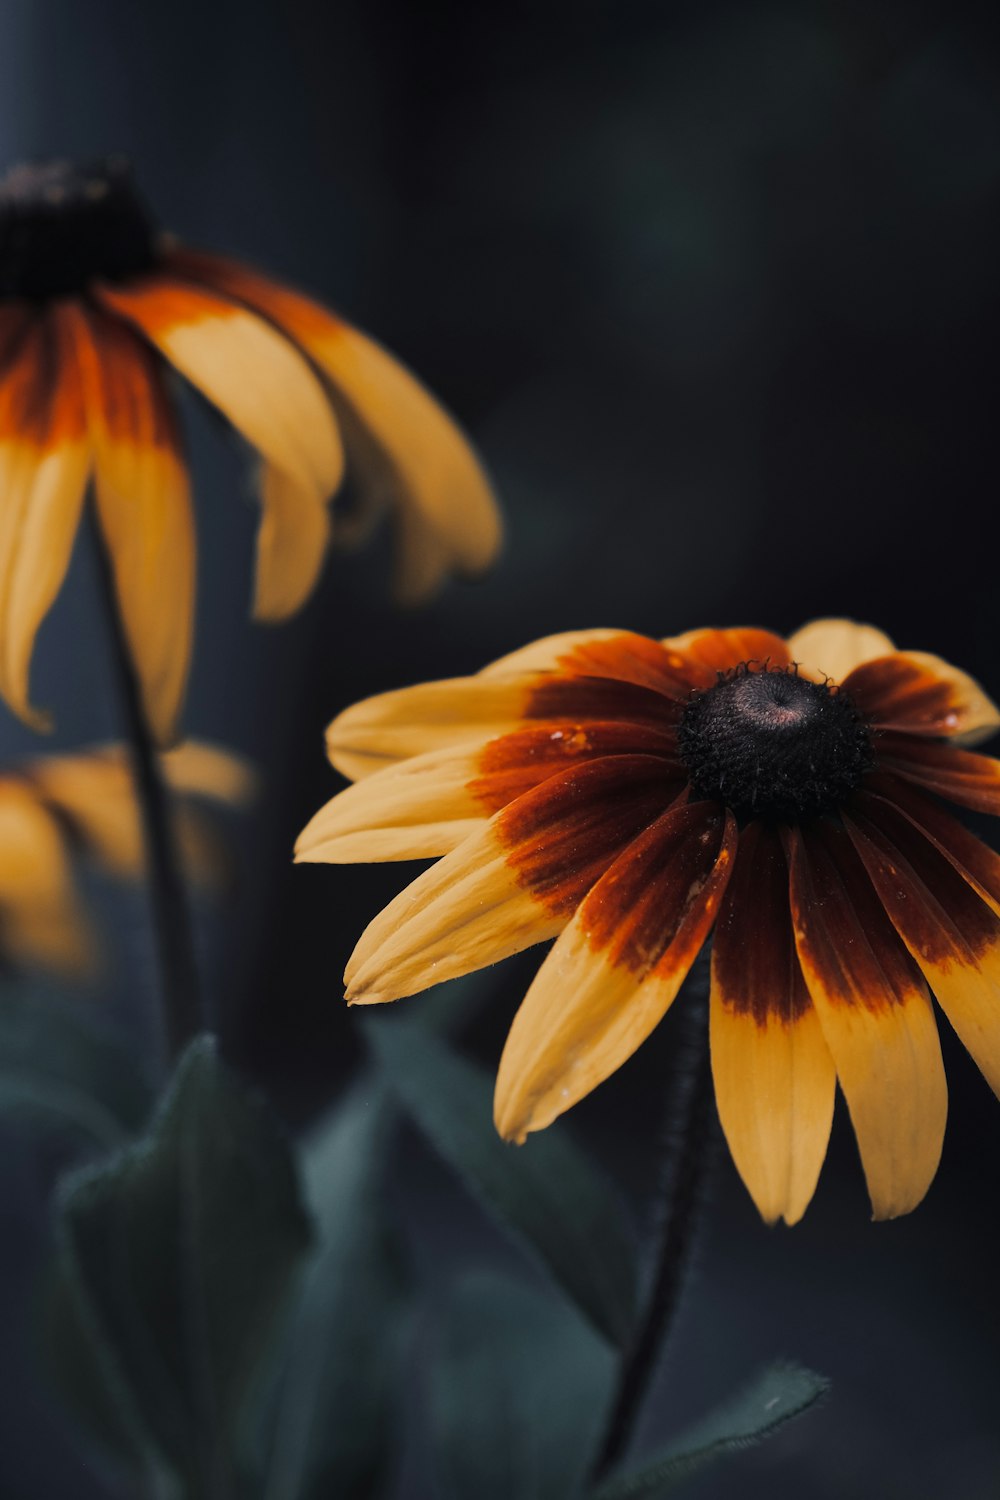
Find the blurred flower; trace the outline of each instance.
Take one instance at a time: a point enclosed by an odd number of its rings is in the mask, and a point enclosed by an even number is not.
[[[183,249],[157,231],[138,198],[126,165],[114,159],[91,166],[60,162],[14,168],[0,183],[0,690],[15,711],[37,727],[46,721],[29,703],[29,666],[36,632],[63,583],[89,479],[151,725],[161,744],[173,737],[188,674],[195,588],[195,542],[187,473],[167,377],[171,365],[207,398],[260,455],[262,518],[258,535],[254,613],[261,620],[284,620],[304,603],[316,581],[331,534],[330,501],[345,476],[345,451],[358,480],[365,525],[385,502],[393,505],[398,533],[396,590],[407,601],[429,595],[450,570],[476,572],[491,562],[499,542],[498,510],[478,460],[453,422],[415,379],[379,346],[320,306],[232,261]]]
[[[94,965],[94,937],[83,913],[71,868],[73,854],[81,853],[118,878],[139,879],[144,869],[143,835],[129,761],[119,746],[107,746],[76,754],[35,758],[0,771],[0,961],[18,967],[37,967],[65,974],[85,972]],[[179,797],[174,811],[176,835],[189,877],[204,884],[216,884],[227,868],[220,836],[194,799],[241,805],[253,794],[254,775],[238,757],[209,745],[191,742],[162,756],[163,777]]]
[[[356,785],[336,796],[302,832],[298,859],[335,862],[444,856],[372,921],[347,965],[348,999],[361,1004],[393,1000],[557,936],[514,1021],[500,1064],[496,1093],[497,1129],[515,1141],[551,1122],[625,1062],[663,1017],[714,924],[709,1030],[718,1110],[735,1162],[763,1217],[797,1222],[811,1199],[827,1148],[837,1079],[848,1102],[876,1218],[906,1213],[924,1196],[939,1161],[946,1115],[946,1085],[928,985],[994,1090],[1000,1092],[1000,860],[946,811],[937,798],[1000,814],[1000,762],[962,749],[1000,726],[998,711],[969,677],[931,654],[900,651],[874,628],[829,619],[809,624],[786,641],[761,629],[705,630],[662,641],[598,629],[540,641],[473,676],[386,693],[346,710],[329,728],[329,757]]]

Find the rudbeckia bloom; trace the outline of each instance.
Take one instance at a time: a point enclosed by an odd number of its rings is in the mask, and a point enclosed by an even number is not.
[[[88,483],[93,483],[97,515],[150,725],[161,744],[172,739],[189,668],[195,585],[195,538],[187,476],[168,377],[171,366],[209,400],[260,456],[261,524],[258,532],[254,612],[259,620],[278,621],[294,613],[313,589],[331,533],[330,501],[349,468],[362,508],[393,507],[397,529],[397,590],[407,600],[423,598],[452,570],[474,572],[490,563],[499,542],[498,514],[487,480],[461,432],[412,375],[375,343],[313,302],[230,260],[182,248],[158,232],[134,190],[127,167],[114,159],[89,167],[60,162],[15,168],[0,183],[0,693],[17,713],[38,727],[45,722],[29,702],[29,667],[35,636],[64,579]]]
[[[139,879],[145,866],[142,829],[128,758],[118,746],[108,746],[73,754],[35,758],[0,770],[0,966],[45,970],[71,976],[91,969],[96,951],[73,875],[74,855],[86,856],[109,874],[120,879]],[[162,757],[163,776],[178,798],[174,813],[177,841],[189,876],[202,883],[215,883],[224,866],[218,836],[198,803],[205,800],[236,805],[247,802],[253,790],[253,775],[240,759],[212,746],[190,742]]]
[[[929,989],[995,1091],[1000,1092],[1000,860],[944,808],[941,798],[981,812],[1000,813],[1000,762],[960,748],[995,731],[999,712],[969,677],[931,654],[898,651],[881,631],[839,619],[809,624],[787,640],[760,629],[703,630],[663,641],[598,629],[540,641],[471,677],[390,692],[350,708],[332,723],[327,741],[333,765],[357,782],[320,811],[299,838],[298,859],[335,862],[443,856],[370,923],[347,966],[348,1000],[385,1002],[473,970],[546,939],[557,938],[513,1021],[498,1072],[494,1116],[501,1135],[519,1142],[557,1117],[623,1064],[662,1018],[713,928],[709,1038],[718,1111],[736,1166],[765,1220],[798,1221],[812,1197],[828,1142],[838,1079],[850,1112],[876,1218],[904,1214],[922,1199],[938,1165],[946,1117],[946,1084]]]

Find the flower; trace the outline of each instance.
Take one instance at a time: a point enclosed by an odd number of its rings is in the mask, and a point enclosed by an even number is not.
[[[89,482],[93,482],[97,515],[150,725],[163,745],[173,739],[189,670],[195,587],[195,539],[187,475],[168,378],[170,365],[207,398],[260,455],[262,520],[258,531],[254,613],[261,620],[283,620],[304,604],[316,581],[331,532],[330,500],[345,478],[345,453],[362,484],[358,502],[368,520],[384,501],[393,504],[397,528],[397,592],[410,601],[429,595],[449,570],[476,572],[490,563],[499,543],[499,516],[487,479],[458,428],[411,374],[376,344],[319,305],[233,261],[183,248],[158,232],[138,197],[125,163],[113,158],[90,166],[59,162],[14,168],[0,186],[0,695],[36,728],[48,722],[29,702],[29,670],[35,635],[63,583]]]
[[[129,762],[121,746],[107,746],[73,754],[35,758],[0,770],[0,963],[19,968],[39,968],[65,975],[78,975],[94,967],[94,942],[72,874],[72,857],[78,853],[88,856],[109,874],[122,879],[139,879],[144,867],[143,835]],[[218,836],[193,799],[240,805],[251,797],[255,778],[244,762],[224,750],[191,741],[161,757],[164,776],[180,799],[174,814],[179,847],[189,876],[203,883],[215,884],[224,868]]]
[[[941,798],[981,812],[1000,813],[1000,762],[962,748],[996,731],[999,712],[970,677],[931,654],[898,651],[880,630],[842,620],[819,620],[785,640],[761,629],[703,630],[661,642],[626,632],[591,630],[542,640],[470,677],[386,693],[348,709],[331,724],[327,741],[333,765],[357,782],[319,812],[298,840],[299,860],[339,862],[443,856],[370,923],[347,966],[348,1000],[384,1002],[473,970],[546,939],[557,938],[516,1014],[500,1063],[494,1112],[501,1135],[519,1141],[550,1123],[622,1065],[663,1017],[713,926],[709,1036],[718,1111],[736,1166],[765,1220],[798,1221],[813,1195],[829,1138],[837,1079],[846,1097],[876,1218],[904,1214],[922,1199],[937,1168],[945,1126],[946,1086],[929,988],[994,1090],[1000,1093],[1000,860],[942,807]]]

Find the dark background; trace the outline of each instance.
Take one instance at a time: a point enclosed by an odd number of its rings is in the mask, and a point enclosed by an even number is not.
[[[609,623],[660,635],[704,624],[758,623],[784,631],[825,612],[878,622],[902,644],[953,658],[1000,693],[996,587],[998,266],[1000,262],[1000,36],[992,10],[952,4],[494,3],[418,5],[401,0],[6,0],[0,8],[0,136],[3,158],[127,150],[162,221],[191,241],[237,253],[318,293],[402,354],[466,422],[495,476],[509,520],[504,560],[484,583],[452,586],[425,611],[400,617],[387,600],[387,546],[333,561],[318,595],[294,625],[269,632],[247,624],[254,519],[246,458],[191,410],[200,546],[199,628],[187,727],[253,755],[267,778],[258,811],[235,830],[242,879],[227,909],[205,914],[202,938],[228,1051],[299,1125],[334,1097],[359,1054],[339,979],[356,936],[409,870],[291,868],[295,832],[340,783],[322,759],[322,727],[341,706],[381,688],[462,672],[547,631]],[[781,1438],[691,1490],[709,1496],[993,1497],[1000,1493],[1000,1107],[949,1034],[950,1123],[941,1170],[926,1202],[907,1220],[873,1227],[844,1111],[814,1205],[795,1231],[764,1229],[728,1161],[720,1156],[690,1292],[645,1434],[666,1434],[775,1353],[797,1358],[834,1377],[829,1404]],[[5,1499],[102,1493],[52,1414],[30,1357],[31,1291],[44,1243],[46,1168],[24,1136],[5,1133],[0,1159],[5,1352],[0,1400],[0,1491]],[[39,641],[38,701],[58,705],[59,747],[116,733],[85,555]],[[647,1189],[676,1030],[676,1018],[565,1127],[580,1132],[638,1203]],[[439,1288],[474,1259],[518,1263],[443,1171],[410,1142],[398,1195],[417,1254]],[[95,999],[128,1021],[152,1003],[143,910],[137,898],[118,907],[114,995]],[[485,1009],[463,1041],[492,1064],[537,954],[493,972]],[[19,753],[36,743],[7,716],[0,725],[0,752]],[[405,1462],[400,1493],[421,1500],[419,1439]]]

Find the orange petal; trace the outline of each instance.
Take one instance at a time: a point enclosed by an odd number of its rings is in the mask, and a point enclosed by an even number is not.
[[[661,695],[628,683],[591,678],[572,678],[543,673],[485,675],[434,682],[381,694],[350,707],[334,720],[327,732],[327,751],[332,764],[350,779],[358,779],[408,757],[450,747],[468,748],[522,728],[526,721],[547,721],[553,730],[562,724],[585,732],[590,722],[627,721],[667,732],[676,721],[679,707]]]
[[[414,882],[373,921],[359,943],[347,969],[348,1000],[370,1003],[393,999],[482,967],[558,933],[586,894],[626,846],[663,811],[670,801],[670,785],[653,757],[616,756],[575,767],[549,779],[505,809]]]
[[[903,817],[940,851],[996,913],[1000,916],[1000,856],[978,839],[934,800],[894,777],[882,775],[868,777],[865,791],[856,794],[851,807],[860,812],[892,839],[901,838],[899,819]]]
[[[692,686],[704,689],[713,686],[720,672],[725,672],[745,663],[760,665],[767,664],[775,668],[788,666],[792,660],[787,643],[774,633],[754,627],[727,629],[700,629],[664,639],[663,646],[683,657],[685,675]]]
[[[561,632],[539,639],[492,662],[482,669],[481,676],[511,673],[549,671],[556,670],[574,651],[589,644],[608,641],[628,633],[618,629],[595,628],[587,630]]]
[[[892,654],[895,650],[893,641],[881,631],[872,626],[841,618],[824,618],[809,622],[788,638],[788,649],[803,675],[819,681],[830,679],[840,684],[854,668],[870,660]]]
[[[495,1121],[503,1137],[523,1142],[528,1132],[543,1128],[617,1070],[650,1034],[670,1006],[708,934],[729,875],[736,846],[736,821],[710,803],[673,807],[624,851],[589,893],[547,957],[519,1009],[504,1048],[496,1084]]]
[[[862,664],[850,673],[843,684],[862,713],[869,718],[877,728],[950,739],[971,744],[991,736],[1000,725],[1000,712],[972,678],[938,657],[920,651],[889,655]]]
[[[875,1219],[892,1218],[912,1210],[925,1196],[940,1159],[947,1109],[947,1092],[937,1030],[927,989],[896,935],[846,835],[837,825],[816,823],[805,833],[795,828],[788,833],[791,904],[798,956],[851,1113]]]
[[[963,806],[994,815],[1000,815],[1000,761],[946,744],[898,733],[886,732],[879,737],[876,746],[879,767]]]
[[[81,514],[89,465],[80,388],[75,363],[61,319],[54,313],[38,315],[23,331],[21,338],[8,340],[8,358],[0,368],[0,691],[13,710],[34,728],[48,728],[50,720],[30,706],[29,670],[36,635],[64,580]]]
[[[843,820],[893,925],[923,973],[957,1034],[993,1088],[1000,1096],[1000,920],[950,862],[912,825],[895,824],[892,838],[858,811]]]
[[[95,950],[79,906],[59,825],[29,787],[9,778],[0,783],[0,919],[4,954],[17,963],[73,975],[91,967]]]
[[[500,543],[500,516],[489,482],[475,454],[453,419],[404,366],[374,341],[312,301],[228,259],[178,250],[172,262],[181,273],[239,300],[266,317],[300,344],[326,375],[349,416],[348,428],[362,428],[367,459],[377,456],[376,482],[387,482],[407,524],[400,540],[402,549],[423,545],[421,533],[430,532],[447,549],[447,559],[461,571],[478,572],[493,562]],[[416,568],[404,556],[396,578],[412,602],[436,583],[439,570],[427,568],[426,550]]]
[[[460,746],[405,759],[363,779],[333,798],[308,824],[295,847],[299,862],[345,862],[409,859],[436,856],[450,852],[493,813],[567,767],[610,755],[661,754],[675,768],[679,791],[684,774],[673,756],[673,741],[667,736],[639,724],[588,724],[585,730],[546,724],[512,732],[484,745]]]
[[[128,327],[98,311],[69,303],[61,310],[75,347],[93,456],[97,507],[131,656],[139,680],[148,722],[159,744],[174,740],[188,677],[193,631],[195,583],[195,536],[187,474],[172,406],[164,387],[162,367],[154,354]]]
[[[778,833],[771,826],[752,822],[741,836],[735,869],[721,907],[713,944],[710,1019],[712,1065],[719,1116],[737,1169],[765,1222],[798,1223],[812,1198],[827,1149],[834,1109],[835,1068],[803,979],[794,945],[789,901],[787,864]]]

